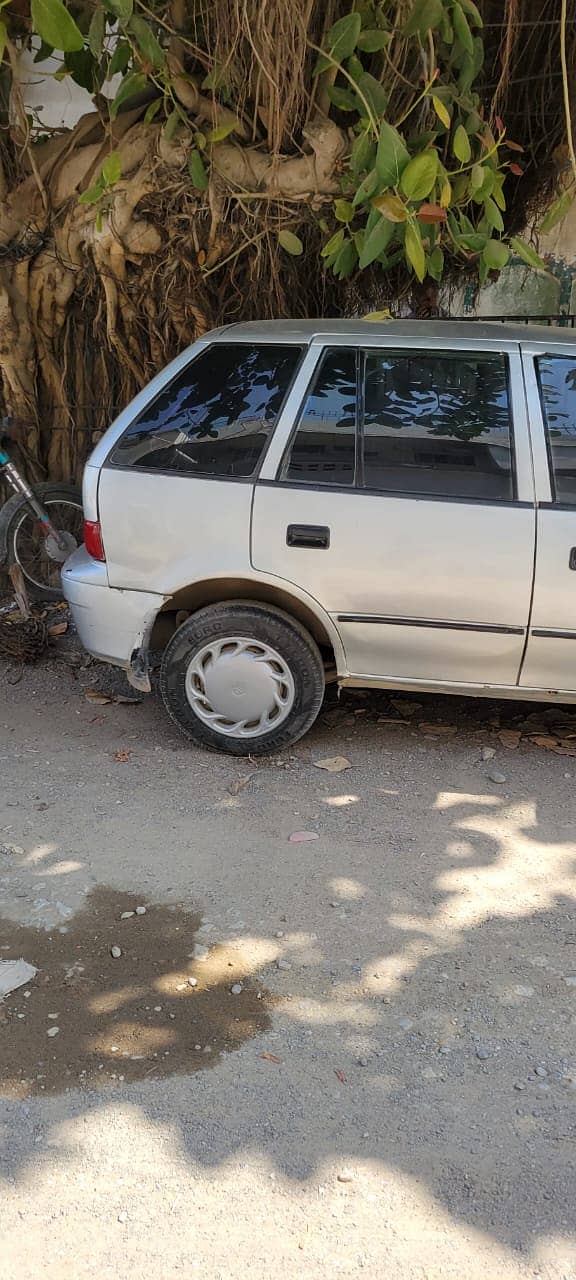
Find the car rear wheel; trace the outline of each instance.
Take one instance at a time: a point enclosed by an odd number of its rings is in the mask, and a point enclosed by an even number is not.
[[[163,701],[172,719],[189,738],[205,747],[239,755],[264,755],[293,743],[307,732],[318,715],[324,692],[324,673],[321,655],[314,640],[302,625],[272,606],[240,601],[206,607],[190,617],[174,634],[163,655],[160,684]]]

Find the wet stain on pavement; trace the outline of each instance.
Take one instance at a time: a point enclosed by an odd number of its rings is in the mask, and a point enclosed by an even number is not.
[[[78,1087],[92,1088],[144,1079],[190,1073],[214,1065],[221,1054],[238,1048],[246,1041],[269,1028],[273,996],[243,971],[240,952],[224,944],[208,949],[195,943],[202,918],[181,907],[147,904],[138,896],[100,887],[87,896],[85,907],[63,927],[46,930],[27,927],[12,921],[0,920],[0,960],[24,958],[37,967],[38,973],[30,983],[0,1000],[0,1095],[23,1098],[34,1094],[55,1093]]]

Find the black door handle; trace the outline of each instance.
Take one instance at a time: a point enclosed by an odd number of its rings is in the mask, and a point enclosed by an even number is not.
[[[576,570],[576,547],[574,547],[570,550],[569,557],[569,570]]]
[[[304,525],[293,524],[287,527],[286,540],[287,546],[314,549],[328,549],[330,545],[330,530],[327,526]]]

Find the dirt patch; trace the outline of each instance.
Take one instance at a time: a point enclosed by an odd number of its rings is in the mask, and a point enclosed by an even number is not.
[[[88,896],[85,908],[66,925],[47,932],[0,919],[1,959],[25,958],[39,969],[35,980],[0,1003],[0,1094],[15,1097],[61,1092],[72,1087],[101,1087],[106,1083],[187,1073],[213,1065],[222,1052],[233,1050],[268,1027],[272,996],[243,973],[238,953],[223,946],[208,951],[194,942],[201,918],[181,908],[145,904],[140,897],[100,887]]]

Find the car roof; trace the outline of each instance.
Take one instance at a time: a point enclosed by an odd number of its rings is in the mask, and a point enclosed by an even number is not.
[[[217,331],[217,341],[248,339],[252,341],[278,339],[285,342],[309,342],[316,338],[335,336],[365,341],[375,337],[420,337],[424,339],[461,340],[499,340],[503,342],[546,343],[576,345],[576,330],[543,324],[504,323],[499,321],[386,319],[375,321],[356,319],[294,319],[255,321],[231,324]]]

